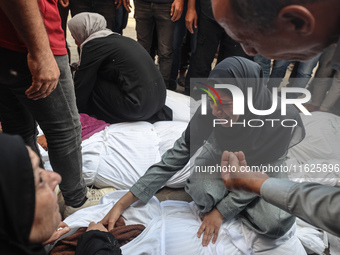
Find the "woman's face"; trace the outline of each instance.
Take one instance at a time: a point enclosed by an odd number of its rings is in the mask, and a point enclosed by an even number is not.
[[[229,121],[225,124],[222,124],[223,127],[230,127],[230,122],[232,121],[233,123],[237,121],[239,119],[239,115],[233,115],[233,99],[226,93],[221,90],[216,90],[221,99],[222,103],[222,106],[220,103],[216,95],[213,93],[216,103],[216,105],[214,102],[212,98],[209,98],[210,105],[212,109],[212,114],[219,119],[223,119]]]
[[[29,238],[30,241],[34,243],[41,243],[45,241],[50,238],[53,233],[57,228],[61,221],[61,216],[59,211],[59,207],[57,201],[57,196],[54,191],[56,186],[62,181],[60,175],[54,172],[47,171],[39,167],[40,160],[36,153],[31,150],[33,149],[29,148],[28,149],[31,160],[34,175],[35,191],[35,208],[34,219]]]

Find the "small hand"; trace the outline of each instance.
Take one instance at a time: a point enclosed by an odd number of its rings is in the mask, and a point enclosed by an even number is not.
[[[184,1],[182,0],[174,0],[174,1],[171,7],[171,12],[170,14],[172,18],[170,19],[174,22],[177,21],[181,17],[183,10]]]
[[[123,212],[124,210],[121,208],[119,203],[116,203],[113,207],[108,213],[100,222],[101,223],[104,225],[108,225],[108,231],[111,231],[114,227],[115,224]]]
[[[131,7],[130,0],[116,0],[115,4],[117,4],[116,9],[117,9],[122,5],[123,5],[127,12],[130,13],[131,11],[132,5]]]
[[[118,9],[122,4],[122,0],[115,0],[116,9]]]
[[[198,19],[196,10],[188,10],[186,14],[185,20],[186,26],[186,27],[192,35],[194,33],[194,29],[193,28],[197,29],[197,19]]]
[[[89,225],[89,226],[86,231],[97,230],[105,232],[109,232],[108,231],[104,226],[103,224],[99,222],[100,223],[91,222]]]
[[[203,217],[203,221],[200,228],[199,229],[197,235],[199,239],[204,231],[204,233],[202,241],[202,246],[207,246],[209,243],[213,235],[212,243],[215,244],[215,243],[217,239],[219,230],[223,220],[223,217],[221,213],[215,208],[213,210],[208,213]]]
[[[59,0],[60,5],[65,8],[69,6],[69,0]]]
[[[70,230],[67,224],[63,222],[61,222],[58,227],[57,230],[55,230],[51,237],[46,241],[42,244],[45,245],[50,244],[56,241],[57,240],[63,235],[69,232]]]
[[[53,55],[51,51],[46,53],[42,53],[37,56],[32,56],[29,52],[27,56],[28,66],[32,75],[32,84],[30,88],[26,90],[25,94],[31,99],[36,100],[47,97],[57,86],[60,74],[59,68]]]

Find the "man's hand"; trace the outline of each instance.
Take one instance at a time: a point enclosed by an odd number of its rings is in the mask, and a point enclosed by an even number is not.
[[[87,232],[93,230],[97,230],[105,232],[109,232],[108,231],[104,226],[103,224],[99,222],[100,223],[91,222],[89,225],[89,226],[86,231]]]
[[[221,164],[221,169],[223,170],[221,173],[223,182],[228,190],[242,190],[255,193],[260,194],[260,190],[263,182],[269,178],[267,174],[260,172],[252,172],[248,169],[246,169],[247,165],[244,153],[242,151],[233,153],[228,151],[224,151],[222,155]]]
[[[197,19],[198,19],[196,10],[191,10],[188,9],[186,14],[185,21],[186,27],[191,34],[195,33],[194,32],[194,27],[196,30],[197,26]]]
[[[61,222],[58,227],[57,230],[55,230],[51,237],[46,241],[42,244],[45,245],[50,244],[55,242],[57,240],[63,235],[69,232],[70,230],[67,224],[63,222]]]
[[[174,1],[171,7],[171,12],[170,14],[172,18],[170,19],[174,22],[177,21],[181,17],[183,10],[184,1],[182,0],[174,0]]]
[[[207,246],[209,243],[213,235],[212,243],[215,244],[215,243],[217,239],[219,230],[223,220],[223,217],[221,213],[215,208],[214,209],[205,215],[202,220],[203,220],[202,224],[198,231],[197,236],[199,239],[204,231],[204,233],[202,241],[202,246]]]
[[[58,66],[54,57],[50,50],[44,53],[37,54],[40,56],[34,56],[28,52],[27,59],[29,68],[32,75],[32,84],[30,88],[25,91],[27,97],[31,99],[36,100],[47,97],[56,87],[58,83],[60,72]]]
[[[116,8],[117,9],[122,5],[123,5],[127,12],[130,13],[131,11],[132,6],[130,4],[130,0],[116,0],[115,3],[117,5]]]
[[[63,7],[65,8],[69,6],[69,0],[59,0],[59,4]]]

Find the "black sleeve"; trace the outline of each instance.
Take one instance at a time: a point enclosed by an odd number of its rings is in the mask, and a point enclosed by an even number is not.
[[[119,246],[118,240],[110,233],[97,230],[92,230],[85,233],[79,238],[78,243],[76,249],[75,255],[122,255],[121,250]]]
[[[76,97],[77,108],[80,113],[87,113],[89,101],[93,90],[96,84],[98,71],[105,56],[100,55],[98,51],[98,47],[101,46],[89,41],[82,49],[81,60],[79,68],[75,73],[74,78],[74,82]]]

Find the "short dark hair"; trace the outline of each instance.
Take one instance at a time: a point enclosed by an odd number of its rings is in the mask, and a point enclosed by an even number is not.
[[[247,24],[250,24],[255,27],[261,29],[269,29],[273,28],[273,21],[277,16],[280,10],[286,6],[290,5],[301,4],[308,4],[316,2],[324,1],[326,0],[231,0],[232,10],[237,14],[239,18]]]

